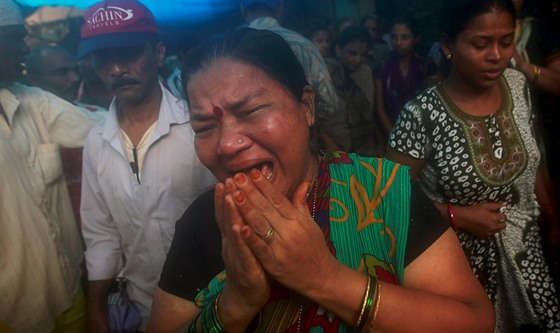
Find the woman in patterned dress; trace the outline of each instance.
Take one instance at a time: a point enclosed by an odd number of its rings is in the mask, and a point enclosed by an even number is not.
[[[496,332],[518,332],[535,328],[539,331],[556,332],[560,329],[560,317],[556,292],[543,255],[537,223],[539,205],[549,200],[545,192],[540,190],[539,153],[532,130],[532,116],[527,83],[522,73],[506,68],[514,52],[514,28],[515,12],[510,0],[456,0],[446,2],[442,27],[441,45],[445,58],[451,62],[451,72],[443,82],[423,92],[405,106],[390,137],[388,158],[410,166],[412,178],[419,178],[422,188],[454,226],[474,271],[494,303],[497,317]],[[549,216],[549,221],[558,221],[557,216]]]

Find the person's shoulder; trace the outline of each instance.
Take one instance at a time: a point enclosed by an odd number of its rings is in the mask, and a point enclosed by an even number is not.
[[[59,98],[40,88],[23,84],[18,82],[15,82],[9,85],[8,89],[13,95],[17,97],[20,102],[24,105],[31,104],[37,104],[37,106],[44,106],[46,101],[50,95],[57,98]]]
[[[438,93],[439,88],[439,84],[437,84],[426,88],[419,93],[414,97],[407,102],[404,107],[406,109],[410,109],[423,108],[427,102],[434,102],[435,100],[439,100],[440,97]]]
[[[190,119],[190,114],[188,105],[186,101],[174,95],[166,88],[159,82],[163,93],[163,97],[161,105],[160,116],[161,118],[163,112],[169,123],[186,124],[187,126]]]
[[[94,125],[87,135],[84,143],[84,147],[85,151],[95,152],[92,154],[97,155],[96,151],[101,148],[103,140],[103,135],[107,119],[103,119],[98,123]]]
[[[527,88],[527,80],[525,76],[522,72],[515,69],[510,68],[506,68],[503,74],[503,78],[507,84],[506,87],[509,88],[510,92],[515,95],[519,94],[523,94]]]
[[[181,218],[177,222],[176,227],[178,230],[187,226],[187,224],[193,223],[198,224],[204,224],[208,223],[208,218],[214,219],[214,188],[213,188],[201,194],[191,203]]]
[[[14,82],[9,85],[9,90],[15,95],[19,96],[34,95],[32,96],[38,95],[42,95],[46,93],[45,91],[37,87],[29,86],[18,82]]]
[[[513,80],[518,81],[525,81],[525,77],[523,73],[521,71],[511,68],[506,68],[503,74],[504,77],[508,82]]]

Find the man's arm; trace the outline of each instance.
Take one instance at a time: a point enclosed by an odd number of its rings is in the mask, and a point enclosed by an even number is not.
[[[93,333],[110,333],[108,321],[108,316],[107,299],[109,291],[114,280],[97,280],[97,281],[88,281],[87,302],[87,322],[88,332]]]
[[[86,245],[86,250],[85,254],[88,273],[88,328],[90,332],[109,332],[107,313],[107,297],[112,283],[120,268],[122,252],[120,242],[120,235],[107,206],[97,179],[95,163],[97,151],[94,143],[88,141],[85,146],[83,156],[81,208],[82,232]]]
[[[58,143],[62,146],[67,147],[82,147],[89,132],[93,126],[103,119],[102,113],[96,114],[80,108],[54,95],[47,92],[43,92],[42,101],[40,105],[43,107],[43,117],[48,128],[49,135]]]

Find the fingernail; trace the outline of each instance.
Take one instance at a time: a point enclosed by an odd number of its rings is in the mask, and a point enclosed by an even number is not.
[[[255,169],[254,169],[250,171],[250,175],[252,179],[256,180],[260,178],[261,176],[261,172]]]
[[[234,178],[235,183],[240,184],[241,184],[245,183],[246,179],[246,177],[243,173],[239,173],[235,175]]]
[[[244,197],[242,193],[240,191],[236,191],[233,195],[235,201],[239,203],[242,203],[244,201]]]

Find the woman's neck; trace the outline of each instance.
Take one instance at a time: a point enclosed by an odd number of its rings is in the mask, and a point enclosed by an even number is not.
[[[404,55],[399,56],[398,59],[400,73],[402,77],[407,77],[409,69],[410,61],[412,57],[413,53],[411,52]]]
[[[502,96],[498,84],[487,87],[477,87],[467,83],[457,78],[457,76],[452,73],[443,83],[443,88],[449,97],[459,109],[468,114],[475,116],[484,116],[495,113],[500,108]]]

